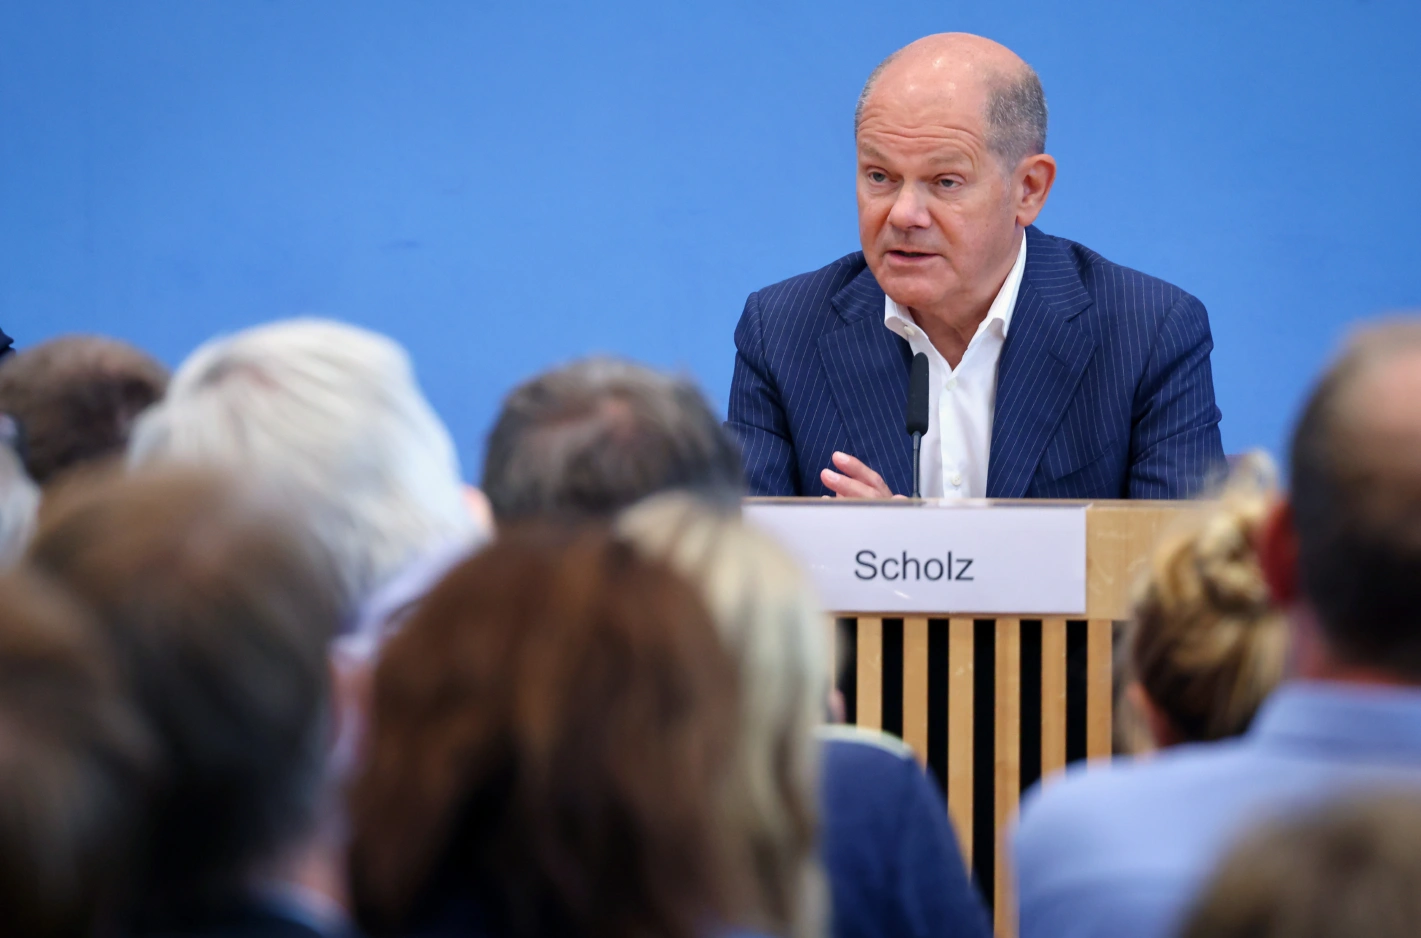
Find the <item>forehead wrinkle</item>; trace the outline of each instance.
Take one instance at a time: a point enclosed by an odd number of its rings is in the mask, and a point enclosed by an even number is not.
[[[922,129],[900,128],[875,128],[867,118],[861,126],[858,141],[859,152],[872,158],[887,160],[897,157],[923,158],[933,163],[951,163],[975,160],[986,147],[986,141],[972,131],[954,127],[934,127]],[[875,144],[872,137],[905,150],[891,156]]]

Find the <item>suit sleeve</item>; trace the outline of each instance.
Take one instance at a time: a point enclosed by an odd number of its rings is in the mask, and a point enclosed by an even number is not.
[[[794,449],[783,404],[765,358],[758,294],[751,294],[735,332],[736,358],[727,413],[727,427],[737,438],[741,448],[748,493],[757,496],[791,496],[801,494]]]
[[[1222,416],[1215,402],[1210,356],[1213,346],[1206,309],[1196,298],[1185,293],[1167,312],[1157,334],[1135,399],[1128,492],[1131,499],[1180,499],[1192,497],[1224,467],[1225,460],[1218,425]]]

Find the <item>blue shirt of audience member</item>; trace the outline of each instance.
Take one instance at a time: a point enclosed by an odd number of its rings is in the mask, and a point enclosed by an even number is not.
[[[1278,812],[1304,807],[1361,788],[1421,786],[1421,690],[1299,681],[1282,687],[1265,703],[1246,736],[1221,742],[1180,746],[1147,759],[1085,769],[1035,791],[1025,800],[1015,841],[1020,938],[1166,937],[1174,935],[1191,900],[1229,845],[1252,826]]]
[[[912,938],[916,936],[964,936],[986,938],[992,934],[985,907],[967,876],[963,858],[940,792],[915,760],[910,749],[893,737],[845,726],[822,728],[821,817],[822,857],[833,895],[832,920],[834,938]]]

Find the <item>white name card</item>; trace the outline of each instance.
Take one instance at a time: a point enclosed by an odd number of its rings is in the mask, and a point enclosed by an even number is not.
[[[747,519],[779,540],[806,567],[826,608],[837,612],[1031,614],[1082,615],[1086,610],[1086,508],[1079,506],[996,504],[947,500],[897,505],[855,503],[847,500],[751,501],[744,504]]]

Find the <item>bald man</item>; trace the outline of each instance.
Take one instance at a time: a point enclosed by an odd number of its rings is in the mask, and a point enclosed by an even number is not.
[[[1046,103],[1037,74],[1009,49],[975,35],[943,34],[922,39],[891,55],[870,74],[856,108],[857,193],[862,251],[750,295],[736,331],[737,354],[727,424],[739,436],[751,494],[883,497],[912,494],[912,444],[904,426],[910,362],[920,352],[929,362],[929,423],[920,455],[921,495],[950,498],[1183,498],[1194,494],[1223,459],[1209,358],[1212,345],[1206,310],[1196,298],[1170,284],[1112,263],[1081,245],[1045,234],[1033,226],[1056,179],[1056,161],[1045,153]]]

